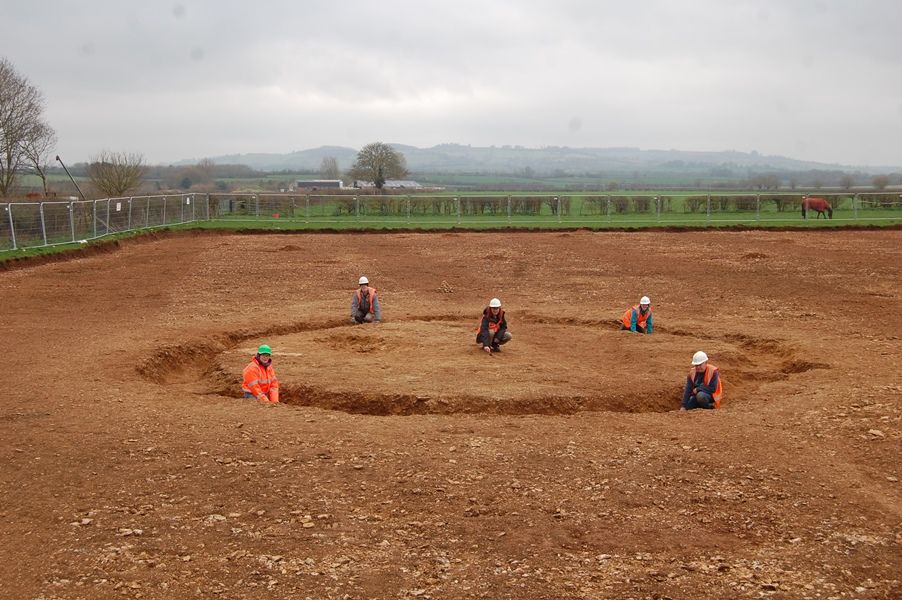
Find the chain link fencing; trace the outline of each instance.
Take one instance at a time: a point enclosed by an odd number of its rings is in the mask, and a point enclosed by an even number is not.
[[[585,194],[535,195],[362,195],[216,194],[209,195],[211,219],[229,222],[271,222],[303,223],[313,227],[339,227],[408,225],[412,227],[441,225],[484,226],[522,225],[601,226],[764,224],[794,224],[815,219],[815,212],[801,213],[803,194],[746,194],[672,194],[650,195]],[[856,223],[902,220],[902,195],[896,193],[872,194],[817,194],[833,205],[832,221]]]
[[[0,204],[0,251],[32,248],[84,242],[114,234],[187,223],[209,218],[209,206],[206,195],[188,195],[131,197],[83,201],[19,202]]]
[[[801,208],[805,195],[796,193],[667,194],[652,195],[596,194],[439,195],[267,194],[195,194],[135,197],[63,202],[29,202],[0,204],[0,251],[75,243],[119,233],[203,221],[214,221],[223,226],[257,223],[272,226],[319,228],[464,226],[469,227],[538,226],[584,227],[701,226],[734,224],[775,225],[846,223],[902,222],[902,195],[895,193],[840,193],[816,194],[830,202],[833,217],[809,211],[803,216]]]

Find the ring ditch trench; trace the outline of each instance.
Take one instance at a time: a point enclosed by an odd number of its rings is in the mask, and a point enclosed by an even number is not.
[[[356,326],[341,320],[304,321],[252,331],[232,332],[158,348],[136,368],[144,379],[165,386],[183,386],[198,394],[242,398],[240,375],[259,343],[272,345],[281,403],[376,416],[432,414],[567,415],[585,411],[664,412],[678,409],[689,358],[694,351],[704,347],[723,376],[726,407],[753,397],[763,382],[783,380],[812,369],[827,369],[831,365],[804,360],[801,353],[780,340],[737,334],[702,337],[684,330],[658,327],[653,335],[645,336],[619,330],[619,323],[525,314],[512,327],[513,339],[499,354],[486,355],[475,343],[475,320],[459,315],[418,316],[388,323]],[[567,350],[580,347],[578,354]]]

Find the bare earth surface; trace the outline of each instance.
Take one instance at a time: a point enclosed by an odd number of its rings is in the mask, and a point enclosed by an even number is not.
[[[562,598],[902,598],[902,231],[882,231],[437,233],[249,235],[178,235],[122,244],[117,251],[0,272],[0,331],[5,348],[0,424],[0,599],[186,598]],[[725,401],[720,411],[676,411],[691,354],[704,349],[725,379]],[[285,403],[268,407],[239,397],[240,372],[260,342],[271,344]],[[490,296],[503,299],[514,340],[497,355],[482,354],[474,343],[476,321]],[[348,324],[351,295],[362,273],[379,289],[385,323],[361,327]],[[643,294],[651,295],[657,330],[651,337],[617,331],[616,318]]]

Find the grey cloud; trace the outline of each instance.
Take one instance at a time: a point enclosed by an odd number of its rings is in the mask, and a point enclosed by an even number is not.
[[[54,0],[40,3],[13,3],[0,24],[5,56],[44,93],[62,146],[83,157],[101,147],[134,149],[158,160],[252,151],[283,151],[324,144],[360,145],[378,139],[424,146],[448,141],[477,144],[632,146],[719,150],[750,150],[834,162],[902,165],[902,151],[892,141],[902,135],[902,48],[893,29],[902,18],[902,4],[891,0],[865,0],[853,3],[794,0],[676,2],[651,0],[635,3],[581,0],[500,2],[363,2],[184,1],[169,3],[89,1],[76,4]],[[54,44],[43,42],[50,30]]]

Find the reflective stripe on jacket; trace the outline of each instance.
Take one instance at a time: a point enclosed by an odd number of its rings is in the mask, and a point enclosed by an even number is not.
[[[715,408],[719,408],[723,394],[722,389],[722,382],[719,373],[718,368],[710,364],[706,364],[702,384],[696,385],[695,381],[697,374],[697,367],[692,367],[689,371],[687,378],[687,390],[691,395],[692,388],[697,387],[711,395],[714,401]],[[714,389],[712,390],[712,381],[714,381]]]
[[[489,332],[496,336],[500,333],[503,333],[507,328],[504,310],[500,309],[497,316],[493,316],[491,313],[491,308],[488,307],[484,309],[483,316],[477,329],[480,335]]]
[[[266,395],[271,402],[279,402],[279,384],[274,372],[272,361],[265,368],[258,360],[256,354],[245,368],[243,372],[242,391],[250,393],[258,398],[262,395]]]
[[[651,333],[651,322],[652,310],[650,306],[648,310],[645,314],[641,313],[641,305],[634,305],[623,313],[621,320],[624,327],[635,331],[635,327],[638,326],[642,327],[647,330],[648,333]],[[647,321],[649,325],[645,325]]]

